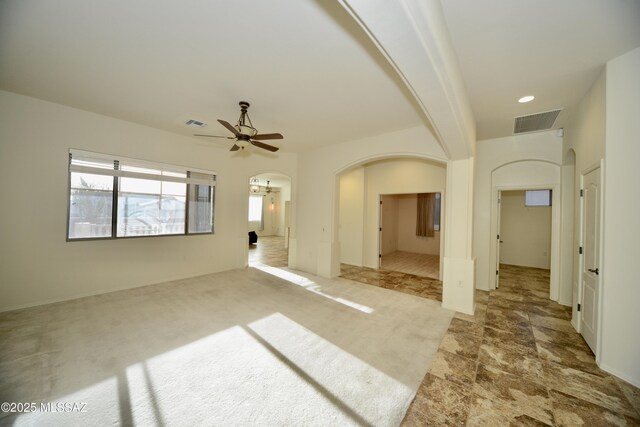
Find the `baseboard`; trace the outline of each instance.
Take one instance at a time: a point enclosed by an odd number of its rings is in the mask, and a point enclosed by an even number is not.
[[[40,306],[74,300],[88,297],[116,292],[130,289],[134,289],[152,285],[154,284],[143,284],[130,287],[104,289],[86,293],[74,294],[68,296],[43,300],[25,304],[0,308],[0,313],[5,312],[30,308]]]
[[[0,313],[30,308],[40,306],[68,301],[105,294],[150,286],[173,281],[180,280],[212,274],[227,270],[221,270],[194,276],[189,276],[166,279],[160,282],[146,283],[132,286],[117,288],[109,288],[86,293],[74,294],[58,298],[54,298],[28,303],[14,306],[0,307]]]
[[[625,381],[635,387],[640,388],[640,378],[631,378],[617,370],[605,364],[598,364],[599,368]]]

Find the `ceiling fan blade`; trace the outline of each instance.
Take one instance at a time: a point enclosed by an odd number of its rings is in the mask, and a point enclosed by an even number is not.
[[[221,136],[213,135],[195,134],[194,135],[194,136],[201,137],[212,137],[217,138],[232,139],[236,139],[235,137]]]
[[[273,146],[257,141],[250,140],[249,142],[253,145],[264,149],[269,151],[274,152],[278,151],[280,149],[277,147]]]
[[[235,144],[231,147],[230,151],[237,151],[241,148],[237,145]]]
[[[239,136],[240,134],[231,124],[223,120],[218,119],[217,121],[234,134],[234,135]]]
[[[259,140],[266,140],[279,139],[283,139],[283,135],[282,135],[278,133],[272,133],[270,134],[258,134],[253,136],[252,139]]]

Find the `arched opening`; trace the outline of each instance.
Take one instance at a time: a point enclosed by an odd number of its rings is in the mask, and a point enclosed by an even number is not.
[[[446,163],[416,156],[385,157],[376,159],[368,159],[336,173],[335,208],[335,237],[337,244],[337,261],[341,267],[341,274],[352,279],[387,287],[383,280],[366,280],[368,276],[382,274],[373,270],[390,271],[429,278],[438,282],[437,298],[433,289],[429,292],[424,289],[425,296],[441,300],[442,258],[444,251],[444,198],[446,179]],[[438,202],[438,216],[429,218],[430,226],[434,228],[435,217],[439,220],[430,235],[417,235],[418,209],[430,209],[435,212],[435,204],[428,208],[417,203],[418,195],[436,194]],[[418,294],[424,290],[416,289],[404,290],[408,293]]]
[[[269,172],[251,176],[248,181],[248,207],[247,212],[248,252],[247,265],[263,264],[274,267],[287,267],[289,260],[289,239],[291,227],[291,213],[292,187],[291,178],[284,174],[276,172]]]
[[[490,290],[494,290],[499,285],[500,269],[500,249],[501,244],[500,222],[500,197],[502,192],[529,190],[551,190],[551,224],[550,249],[546,256],[549,258],[549,298],[554,301],[559,301],[560,285],[560,269],[561,191],[560,166],[551,162],[536,160],[525,160],[505,164],[495,169],[492,173],[492,198],[491,221],[491,236],[497,240],[491,240],[489,249],[490,257],[490,266],[497,267],[489,270],[489,278]]]

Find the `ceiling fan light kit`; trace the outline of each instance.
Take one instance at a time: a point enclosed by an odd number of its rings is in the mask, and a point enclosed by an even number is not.
[[[220,138],[235,139],[235,142],[229,151],[237,151],[243,149],[250,144],[255,146],[275,153],[280,148],[258,141],[262,140],[283,139],[283,136],[279,133],[263,134],[259,134],[257,129],[253,125],[247,111],[250,105],[247,101],[240,101],[241,114],[235,127],[226,121],[219,119],[217,121],[234,135],[234,137],[224,137],[212,135],[203,135],[199,134],[193,136],[215,137]]]

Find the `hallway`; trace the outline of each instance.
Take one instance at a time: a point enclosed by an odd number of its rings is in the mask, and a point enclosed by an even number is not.
[[[597,367],[593,353],[570,323],[572,309],[549,300],[549,270],[507,265],[501,265],[500,289],[489,292],[476,290],[476,313],[472,316],[457,312],[403,422],[403,426],[452,425],[576,425],[581,421],[586,425],[640,425],[640,390]],[[342,264],[341,277],[428,299],[442,301],[442,282],[405,273]]]
[[[503,265],[501,269],[500,289],[490,292],[477,291],[476,298],[477,308],[474,316],[456,313],[427,374],[403,422],[403,426],[443,425],[597,425],[640,425],[640,390],[599,369],[589,348],[570,323],[571,309],[549,300],[549,270]]]

